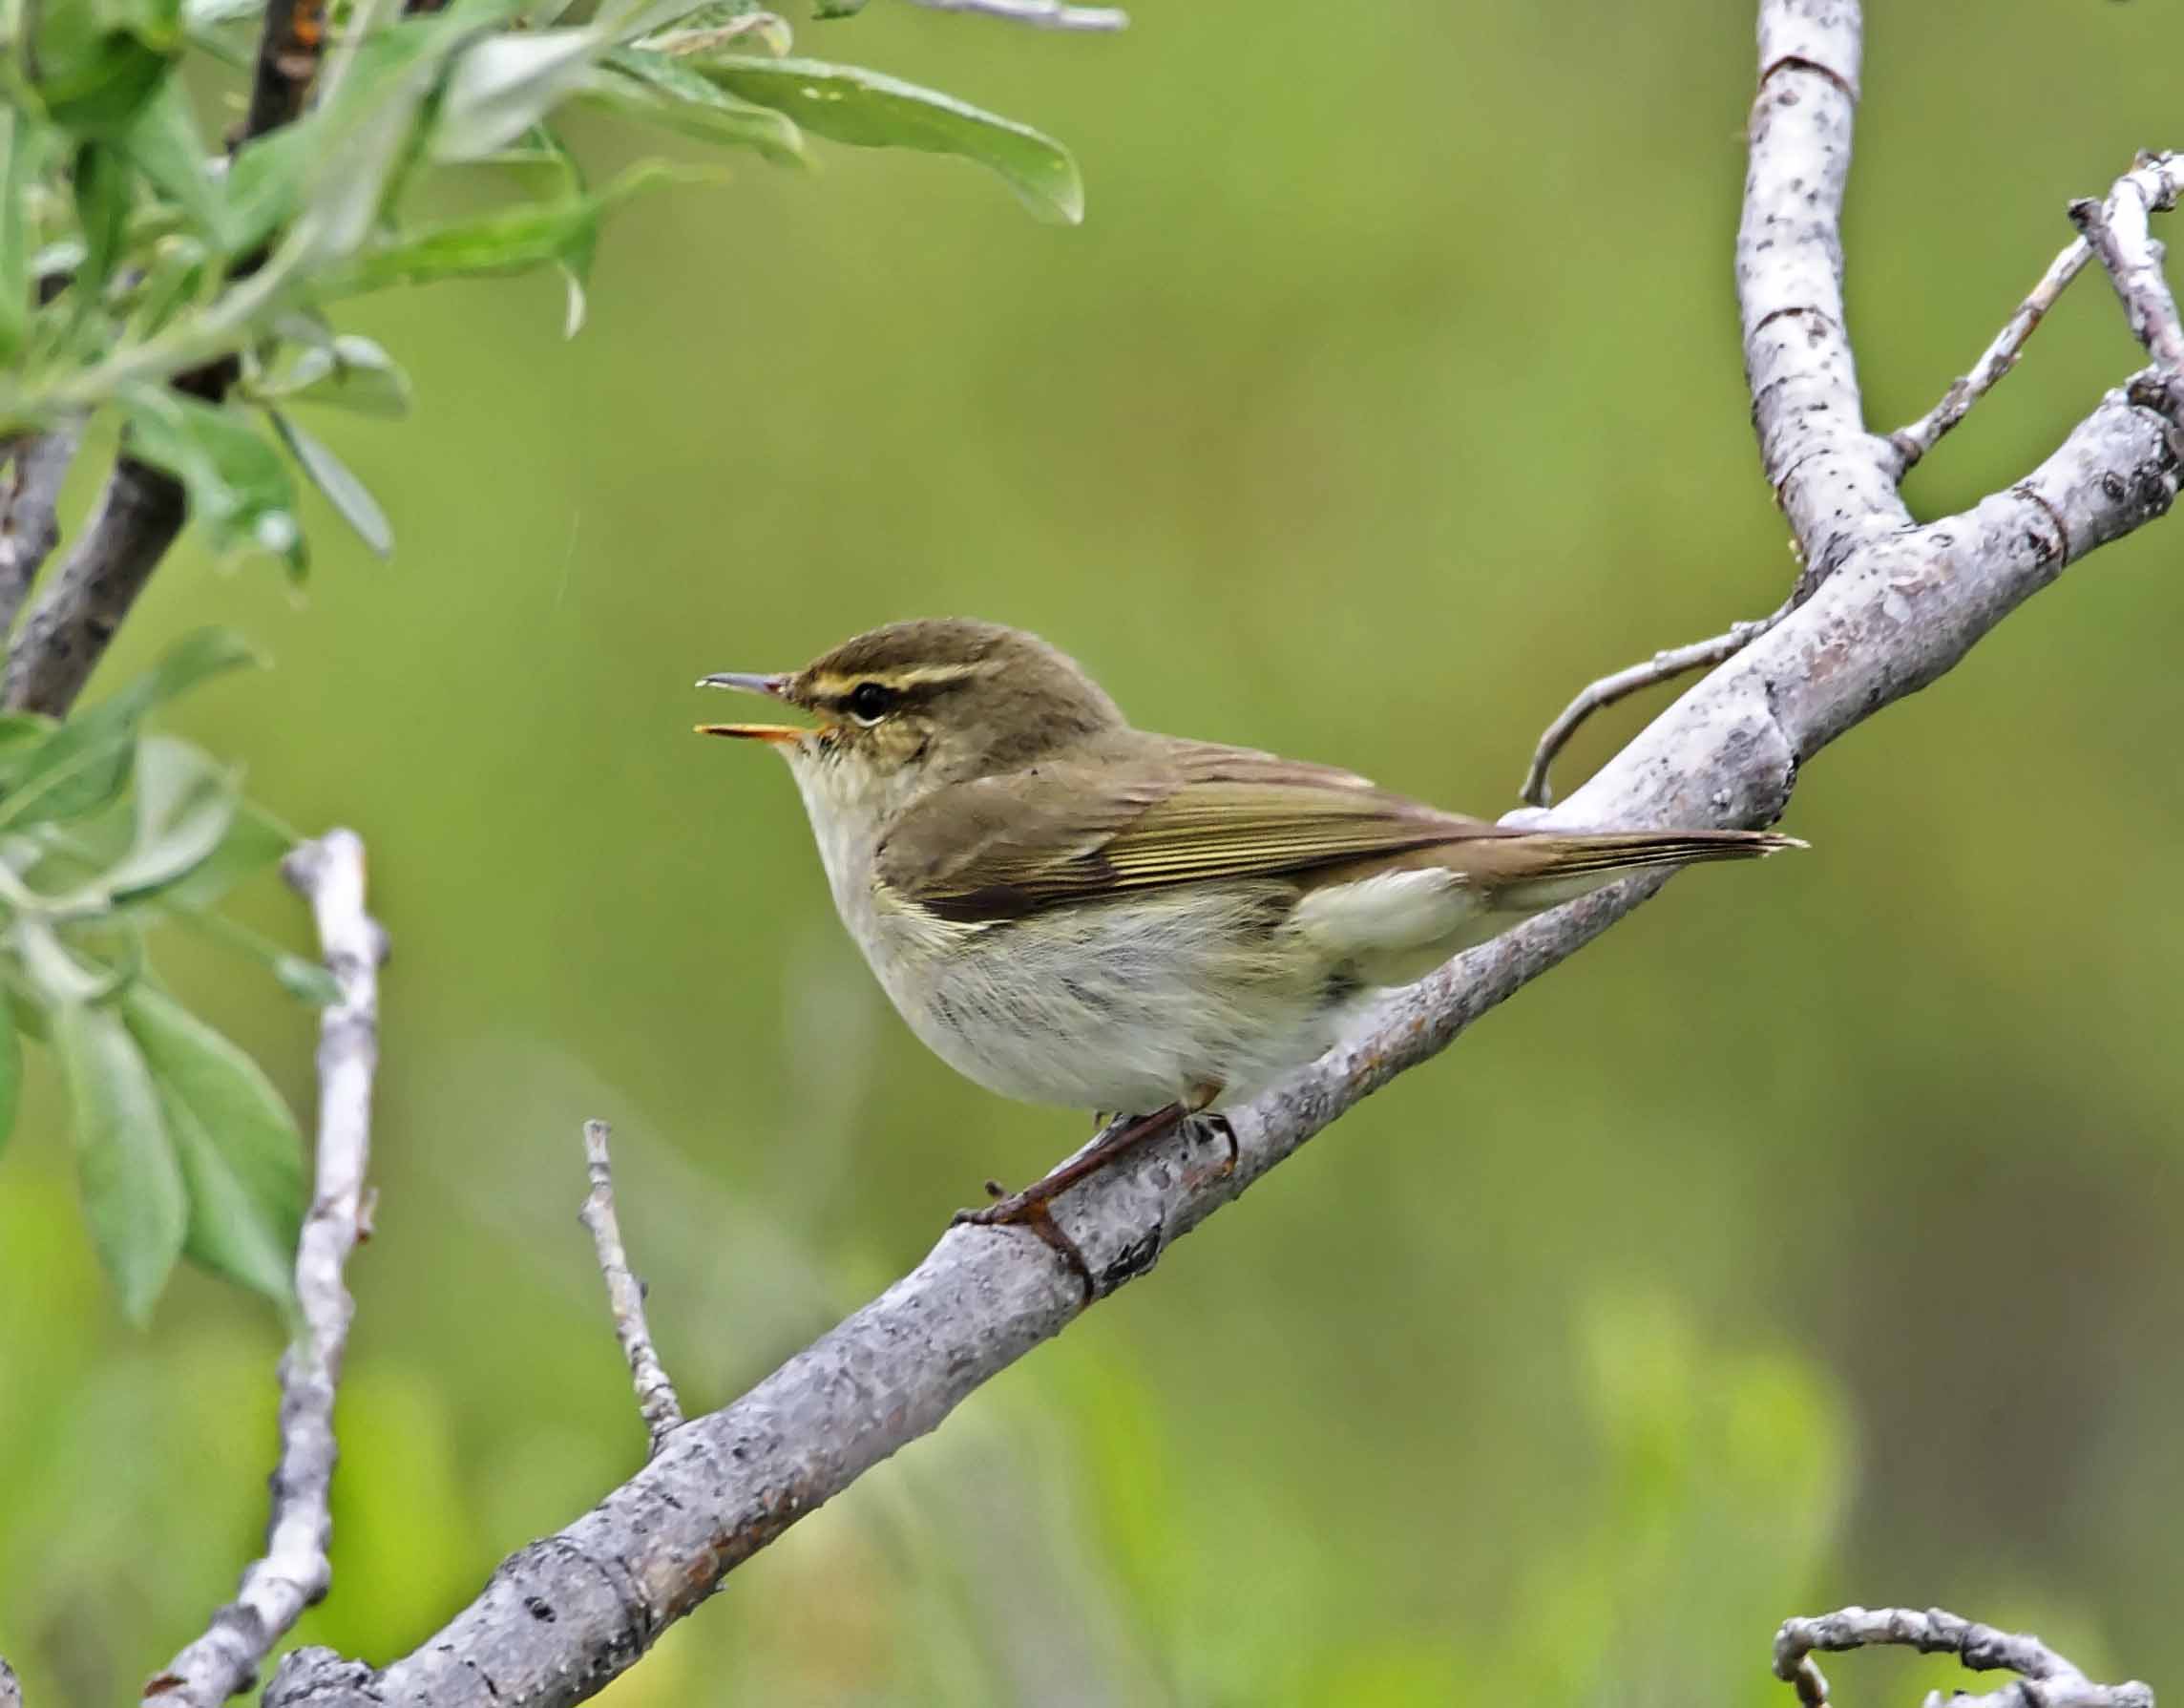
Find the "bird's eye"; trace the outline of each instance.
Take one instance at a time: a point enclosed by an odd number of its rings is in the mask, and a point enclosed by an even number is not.
[[[850,695],[847,704],[851,714],[862,725],[870,726],[879,721],[894,705],[897,696],[893,690],[877,682],[867,681],[858,685]]]

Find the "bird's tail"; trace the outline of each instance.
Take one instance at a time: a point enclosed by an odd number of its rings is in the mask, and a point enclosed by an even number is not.
[[[1501,871],[1479,874],[1507,907],[1528,912],[1571,900],[1620,875],[1642,869],[1713,861],[1757,858],[1808,845],[1798,839],[1770,832],[1724,831],[1677,831],[1586,833],[1528,833],[1480,848]]]

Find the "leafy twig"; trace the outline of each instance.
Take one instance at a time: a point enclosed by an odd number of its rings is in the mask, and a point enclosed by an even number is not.
[[[1928,1695],[1925,1708],[1968,1708],[1977,1700],[2001,1708],[2153,1708],[2154,1697],[2148,1685],[2134,1681],[2110,1686],[2091,1683],[2078,1668],[2034,1636],[2009,1634],[1939,1609],[1865,1608],[1853,1606],[1821,1616],[1791,1618],[1781,1626],[1774,1642],[1774,1670],[1777,1677],[1792,1684],[1803,1708],[1829,1708],[1828,1682],[1811,1656],[1815,1651],[1839,1653],[1876,1646],[1900,1646],[1957,1655],[1968,1671],[2008,1671],[2020,1675],[2021,1683],[1994,1696],[1975,1698],[1962,1693]]]
[[[648,1431],[651,1453],[657,1454],[669,1434],[684,1422],[679,1398],[654,1349],[645,1315],[643,1284],[631,1273],[620,1234],[615,1204],[610,1150],[611,1130],[604,1121],[586,1121],[583,1131],[590,1189],[578,1217],[593,1238],[620,1344],[629,1367],[640,1414]]]
[[[365,1184],[369,1159],[371,1093],[377,1048],[377,974],[386,953],[385,934],[366,910],[366,854],[356,833],[339,829],[290,853],[283,875],[310,902],[325,958],[342,997],[323,1014],[318,1061],[321,1099],[313,1202],[299,1240],[295,1276],[301,1325],[281,1367],[281,1458],[271,1481],[272,1502],[265,1554],[245,1571],[235,1600],[218,1611],[208,1628],[146,1686],[146,1697],[189,1708],[212,1708],[249,1686],[267,1654],[305,1609],[323,1597],[330,1581],[330,1487],[336,1460],[334,1406],[353,1306],[343,1280],[346,1259],[368,1232],[371,1200]]]

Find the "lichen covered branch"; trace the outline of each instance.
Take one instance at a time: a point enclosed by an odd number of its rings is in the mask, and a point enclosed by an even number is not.
[[[370,1200],[365,1184],[369,1160],[371,1094],[377,1057],[377,972],[387,951],[384,934],[366,910],[366,858],[363,841],[349,831],[337,830],[290,853],[283,873],[311,905],[326,961],[342,993],[323,1015],[318,1061],[321,1092],[313,1200],[300,1236],[295,1276],[301,1329],[281,1365],[280,1460],[271,1480],[272,1501],[265,1553],[245,1571],[235,1600],[216,1612],[210,1626],[146,1686],[146,1697],[164,1705],[213,1708],[250,1685],[266,1655],[305,1609],[323,1597],[330,1581],[330,1490],[337,1454],[333,1412],[353,1305],[344,1284],[345,1263],[368,1230]]]

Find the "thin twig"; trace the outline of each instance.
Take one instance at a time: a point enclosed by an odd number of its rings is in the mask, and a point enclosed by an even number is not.
[[[2147,214],[2174,207],[2184,169],[2173,154],[2143,154],[2112,188],[2105,203],[2089,199],[2069,204],[2070,217],[2085,230],[2090,221],[2103,228],[2112,245],[2118,219],[2130,236],[2132,255],[2108,264],[2113,279],[2120,265],[2132,285],[2118,282],[2133,329],[2160,364],[2164,356],[2142,327],[2163,327],[2159,304],[2167,295],[2146,226]],[[2030,293],[1985,349],[1969,374],[1958,378],[1929,412],[1888,436],[1900,459],[1900,475],[1917,464],[2013,368],[2033,332],[2094,252],[2083,235],[2060,251]],[[2184,347],[2184,334],[2176,334],[2174,304],[2166,316],[2173,369]]]
[[[1110,32],[1125,29],[1129,21],[1127,11],[1118,8],[1073,6],[1062,0],[913,0],[914,4],[936,11],[973,13],[1043,29],[1091,32]]]
[[[1579,727],[1594,713],[1641,690],[1725,662],[1782,620],[1795,605],[1787,602],[1769,617],[1738,622],[1726,633],[1656,654],[1650,659],[1587,684],[1548,727],[1538,743],[1521,791],[1521,798],[1530,806],[1544,808],[1553,800],[1548,775],[1550,765]]]
[[[1906,473],[1967,415],[1971,408],[2011,370],[2035,329],[2091,256],[2090,247],[2081,238],[2064,248],[1984,351],[1970,373],[1955,380],[1936,406],[1923,416],[1888,435],[1899,455],[1900,472]]]
[[[74,418],[63,425],[20,439],[10,449],[5,482],[0,484],[0,638],[9,632],[42,566],[61,537],[56,515],[60,492],[76,451],[82,424]]]
[[[1989,1697],[1934,1692],[1925,1698],[1926,1708],[1968,1708],[1975,1700],[1992,1703],[1995,1708],[2153,1708],[2154,1695],[2145,1683],[2133,1681],[2112,1686],[2091,1683],[2076,1666],[2033,1636],[2006,1633],[1939,1609],[1865,1608],[1853,1606],[1821,1616],[1792,1618],[1782,1625],[1774,1641],[1774,1669],[1776,1677],[1792,1684],[1803,1708],[1828,1708],[1828,1682],[1811,1656],[1814,1652],[1847,1652],[1873,1646],[1900,1646],[1957,1655],[1968,1671],[2008,1671],[2021,1676],[2022,1683]]]
[[[583,1131],[590,1188],[578,1217],[592,1235],[614,1320],[617,1337],[630,1371],[640,1411],[648,1431],[651,1454],[657,1454],[669,1434],[684,1421],[679,1398],[654,1349],[644,1311],[644,1286],[630,1271],[616,1212],[610,1152],[611,1130],[604,1121],[586,1121]]]
[[[23,1700],[17,1676],[4,1657],[0,1657],[0,1708],[22,1708]]]
[[[2176,418],[2184,422],[2184,327],[2163,271],[2161,247],[2151,238],[2150,214],[2174,208],[2184,186],[2184,159],[2174,154],[2142,154],[2132,171],[2119,180],[2105,201],[2085,199],[2069,204],[2070,217],[2104,265],[2124,306],[2131,330],[2148,351],[2162,377]]]
[[[145,1696],[162,1705],[212,1708],[251,1685],[262,1660],[305,1609],[323,1597],[330,1582],[330,1488],[337,1457],[333,1412],[353,1306],[343,1280],[346,1261],[368,1230],[371,1202],[365,1184],[369,1159],[371,1092],[377,1055],[377,970],[386,954],[386,936],[366,910],[366,852],[355,833],[338,829],[295,849],[282,865],[284,877],[310,903],[326,965],[342,993],[322,1018],[318,1063],[321,1092],[313,1201],[299,1239],[295,1276],[301,1326],[281,1365],[280,1460],[271,1480],[272,1504],[265,1555],[245,1570],[235,1600],[216,1612],[208,1629],[147,1684]]]

